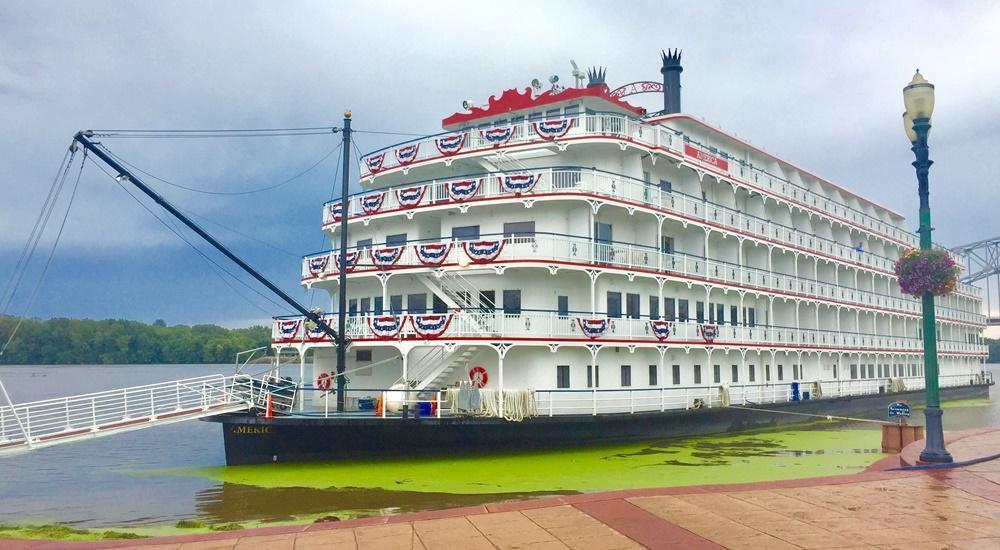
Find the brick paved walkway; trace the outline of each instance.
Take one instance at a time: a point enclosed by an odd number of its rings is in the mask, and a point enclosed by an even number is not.
[[[931,549],[1000,549],[1000,459],[947,471],[885,471],[900,464],[902,456],[887,458],[860,474],[764,483],[651,489],[578,495],[342,522],[144,540],[72,544],[56,541],[0,540],[3,548],[83,548],[128,547],[175,549],[215,548],[262,549],[469,549],[518,548],[543,549],[614,549],[637,548],[672,549],[720,548],[781,550],[806,548]],[[952,435],[947,443],[957,462],[1000,452],[1000,428]]]

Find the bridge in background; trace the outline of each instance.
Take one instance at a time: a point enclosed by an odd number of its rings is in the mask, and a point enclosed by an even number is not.
[[[984,313],[988,319],[988,326],[1000,326],[1000,237],[995,237],[951,248],[956,252],[964,257],[966,261],[966,268],[961,278],[961,282],[969,284],[976,284],[984,289],[983,301],[984,305]]]

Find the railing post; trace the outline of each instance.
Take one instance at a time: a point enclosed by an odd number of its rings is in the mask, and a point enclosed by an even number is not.
[[[123,418],[125,419],[129,419],[128,410],[128,394],[127,389],[122,389],[123,399],[123,407],[124,405]]]
[[[66,418],[66,426],[65,428],[68,432],[71,428],[71,421],[70,414],[69,397],[64,398],[64,410]]]
[[[92,431],[96,431],[97,429],[96,401],[95,397],[91,397],[92,421]]]
[[[630,414],[634,414],[634,390],[629,390],[630,404]]]
[[[149,401],[150,405],[150,415],[151,419],[156,417],[155,416],[154,393],[154,389],[150,387],[149,394],[150,392],[150,397]]]
[[[180,384],[175,384],[176,406],[176,410],[181,410]]]
[[[662,413],[665,409],[665,388],[660,387],[660,410]]]

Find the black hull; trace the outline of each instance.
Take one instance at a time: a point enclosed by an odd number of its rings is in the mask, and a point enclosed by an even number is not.
[[[244,414],[233,414],[204,419],[222,423],[227,465],[315,461],[378,456],[405,456],[417,454],[449,454],[519,449],[555,448],[600,443],[731,432],[805,421],[805,417],[778,412],[750,411],[738,407],[627,414],[581,415],[531,418],[522,422],[508,422],[496,419],[460,418],[383,419],[371,417],[310,418],[304,417],[278,417],[270,419]],[[901,399],[913,404],[923,404],[923,390],[908,392],[771,404],[760,406],[768,410],[839,416],[884,417],[887,404]],[[942,398],[951,399],[989,397],[989,385],[942,388]]]

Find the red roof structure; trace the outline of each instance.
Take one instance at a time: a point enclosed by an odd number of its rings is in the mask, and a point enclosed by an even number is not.
[[[605,101],[615,107],[626,110],[640,116],[646,113],[645,109],[633,105],[611,96],[609,86],[603,85],[580,88],[567,88],[556,93],[550,90],[540,94],[536,97],[532,97],[531,88],[525,88],[523,93],[514,88],[505,90],[499,98],[491,96],[486,107],[472,107],[468,113],[456,113],[444,119],[441,124],[446,127],[469,123],[481,119],[501,115],[515,111],[531,109],[560,102],[584,98],[593,98]]]

